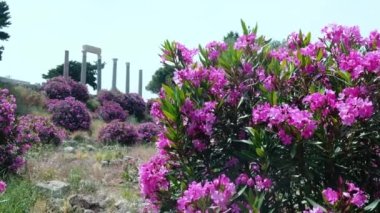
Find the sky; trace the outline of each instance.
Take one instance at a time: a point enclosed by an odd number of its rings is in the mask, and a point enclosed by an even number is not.
[[[131,62],[131,81],[130,92],[138,92],[138,70],[143,69],[143,89],[147,85],[155,71],[161,66],[159,57],[161,44],[167,39],[180,42],[191,48],[206,44],[214,40],[220,41],[231,30],[241,33],[240,19],[244,20],[248,25],[253,26],[257,23],[259,27],[258,34],[281,41],[291,33],[300,29],[304,32],[311,32],[314,39],[320,36],[320,29],[327,24],[359,25],[363,36],[367,36],[373,29],[380,29],[379,1],[373,0],[358,1],[354,0],[289,0],[285,1],[279,0],[194,0],[188,1],[176,0],[46,0],[7,0],[10,10],[12,24],[4,30],[10,34],[10,39],[5,42],[0,42],[4,47],[3,59],[0,63],[0,76],[36,83],[43,83],[42,74],[64,62],[64,50],[70,50],[69,60],[82,61],[82,55],[81,50],[84,43],[102,48],[102,60],[107,64],[102,71],[102,87],[108,90],[111,86],[112,76],[112,58],[118,58],[117,71],[117,86],[120,91],[125,91],[126,62]],[[146,99],[156,96],[144,89],[142,96]],[[96,55],[87,54],[87,62],[93,62],[97,59]]]

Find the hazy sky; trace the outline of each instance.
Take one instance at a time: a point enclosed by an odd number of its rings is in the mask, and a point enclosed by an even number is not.
[[[252,26],[258,23],[259,33],[278,40],[282,40],[290,33],[301,29],[305,32],[310,31],[315,39],[320,33],[320,29],[330,23],[349,25],[359,25],[363,35],[367,36],[372,29],[380,29],[379,1],[373,0],[362,1],[346,0],[324,0],[312,1],[290,0],[286,1],[276,0],[246,0],[242,1],[212,0],[194,0],[190,1],[172,0],[136,0],[132,1],[124,0],[8,0],[11,16],[12,25],[6,30],[12,36],[7,42],[1,43],[5,48],[3,59],[0,63],[0,76],[6,76],[35,83],[43,82],[41,75],[57,65],[63,63],[64,57],[64,50],[70,50],[70,60],[81,61],[81,48],[83,44],[88,44],[102,48],[102,55],[106,65],[103,71],[103,88],[111,88],[112,58],[118,58],[118,78],[117,87],[123,92],[125,87],[125,62],[129,61],[131,65],[131,91],[137,93],[138,69],[144,69],[144,87],[149,81],[155,70],[160,67],[160,45],[166,39],[179,41],[190,47],[197,47],[199,43],[203,45],[212,40],[221,40],[231,30],[240,32],[240,19],[245,20],[247,24]],[[96,60],[96,55],[88,54],[87,59],[90,63]],[[144,98],[153,97],[149,92],[143,91]]]

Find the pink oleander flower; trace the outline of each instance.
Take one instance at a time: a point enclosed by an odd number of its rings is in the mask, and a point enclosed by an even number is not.
[[[298,48],[296,47],[301,47],[302,45],[302,41],[300,39],[299,33],[294,32],[292,33],[288,36],[287,43],[288,48],[292,50],[296,50]],[[303,35],[301,36],[305,37],[305,35]]]
[[[218,177],[212,181],[206,181],[202,186],[202,183],[193,182],[189,185],[188,189],[184,191],[183,195],[177,200],[177,210],[185,212],[204,212],[211,208],[216,208],[223,211],[227,210],[231,199],[236,192],[235,184],[231,182],[229,178],[223,174]]]
[[[171,146],[171,141],[165,137],[167,136],[164,135],[164,133],[160,133],[158,136],[158,141],[157,139],[156,145],[158,149],[163,150]]]
[[[0,181],[0,193],[4,193],[6,191],[7,185],[4,181]]]
[[[368,197],[365,193],[364,191],[363,191],[353,183],[349,182],[345,185],[347,185],[348,195],[349,193],[348,198],[350,199],[350,203],[360,208],[367,202],[368,202]]]
[[[292,142],[293,137],[287,134],[286,134],[285,130],[281,129],[280,130],[278,133],[278,136],[281,141],[284,145],[290,145]]]
[[[169,190],[169,182],[166,177],[166,176],[169,171],[167,165],[168,157],[161,154],[157,154],[151,158],[148,162],[141,165],[139,169],[139,175],[140,187],[142,195],[147,199],[153,204],[159,203],[159,193],[165,191]]]
[[[214,61],[219,57],[220,53],[226,50],[228,46],[226,43],[222,42],[212,41],[206,45],[206,49],[208,52],[208,58],[209,60]]]
[[[1,89],[0,92],[0,133],[7,135],[10,133],[14,125],[16,118],[15,114],[17,106],[16,105],[16,100],[13,95],[10,95],[9,91],[6,89]]]
[[[322,29],[323,36],[323,40],[326,41],[330,42],[335,45],[339,45],[341,42],[345,47],[347,49],[351,49],[352,46],[356,45],[360,45],[364,43],[364,41],[360,33],[359,27],[358,26],[348,27],[340,25],[332,24],[327,26]]]
[[[368,39],[366,39],[366,43],[369,49],[373,49],[375,50],[380,48],[380,33],[376,30],[371,32]]]
[[[249,48],[252,50],[255,50],[257,48],[255,44],[256,35],[253,33],[251,33],[247,35],[243,35],[239,37],[235,43],[234,48],[240,50],[244,49]]]
[[[200,87],[202,83],[206,84],[208,89],[210,93],[218,97],[222,97],[224,93],[223,90],[227,83],[227,78],[226,80],[225,74],[223,70],[219,68],[212,68],[208,69],[204,68],[196,68],[194,69],[190,68],[186,68],[175,72],[173,79],[176,84],[181,87],[185,81],[189,82],[192,86],[196,87]]]
[[[303,211],[303,213],[324,213],[324,211],[319,207],[313,207],[313,209],[311,209]]]
[[[180,57],[180,59],[182,59],[186,65],[189,65],[193,63],[193,56],[197,54],[198,50],[196,49],[191,50],[187,48],[182,44],[178,42],[176,42],[175,45],[176,48]]]
[[[329,188],[322,190],[322,193],[325,199],[332,205],[334,205],[339,199],[339,197],[338,192],[337,192],[334,190],[330,188]]]
[[[355,88],[347,88],[342,91],[339,95],[339,100],[336,105],[337,110],[338,108],[340,118],[341,118],[344,125],[350,126],[358,120],[356,119],[365,119],[369,118],[373,115],[374,111],[373,104],[368,98],[364,99],[358,96],[362,94],[361,89],[357,87]]]
[[[350,73],[352,77],[352,79],[356,79],[360,78],[363,73],[365,72],[364,67],[362,63],[364,60],[363,55],[357,51],[351,50],[348,56],[343,54],[339,57],[338,61],[339,65],[339,68]]]

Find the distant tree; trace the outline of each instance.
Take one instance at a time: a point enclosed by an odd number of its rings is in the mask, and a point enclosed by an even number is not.
[[[96,78],[97,70],[97,65],[96,63],[92,64],[91,63],[87,63],[87,67],[86,84],[90,85],[94,90],[97,88]],[[79,82],[80,80],[82,63],[75,61],[70,61],[69,64],[69,76],[74,80]],[[49,70],[47,74],[43,74],[42,77],[45,79],[50,79],[57,76],[63,75],[63,69],[64,65],[62,64],[60,65],[59,65],[55,68]],[[104,68],[104,62],[101,67]]]
[[[164,65],[164,67],[159,68],[154,74],[152,77],[152,79],[148,84],[146,87],[146,89],[152,92],[157,94],[160,91],[162,84],[170,84],[173,76],[174,71],[175,71],[174,67],[168,65]]]
[[[4,1],[0,1],[0,40],[5,41],[11,36],[7,33],[3,31],[3,28],[7,27],[11,24],[10,20],[11,16],[10,18],[9,8],[6,2]],[[0,61],[2,58],[2,53],[4,49],[4,47],[2,46],[0,46]]]
[[[239,36],[240,35],[236,32],[230,31],[223,39],[224,42],[230,45],[230,44],[234,44]]]

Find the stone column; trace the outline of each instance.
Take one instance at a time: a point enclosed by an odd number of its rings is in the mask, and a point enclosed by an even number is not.
[[[141,97],[142,95],[142,88],[143,76],[143,72],[140,68],[139,73],[139,79],[138,92]]]
[[[65,50],[64,64],[63,75],[66,79],[67,78],[69,77],[69,51],[67,50]]]
[[[114,58],[113,61],[113,68],[112,83],[112,90],[116,90],[118,88],[116,88],[117,72],[117,58]]]
[[[101,76],[102,78],[101,63],[101,57],[102,56],[98,55],[97,68],[97,92],[99,92],[100,91],[102,87],[101,82],[102,84]]]
[[[127,95],[130,91],[130,64],[128,61],[126,64],[126,88],[125,92]]]
[[[87,65],[86,56],[86,51],[82,51],[83,55],[82,56],[82,62],[81,73],[81,77],[80,82],[84,84],[86,84],[86,70],[87,66],[85,65]]]

